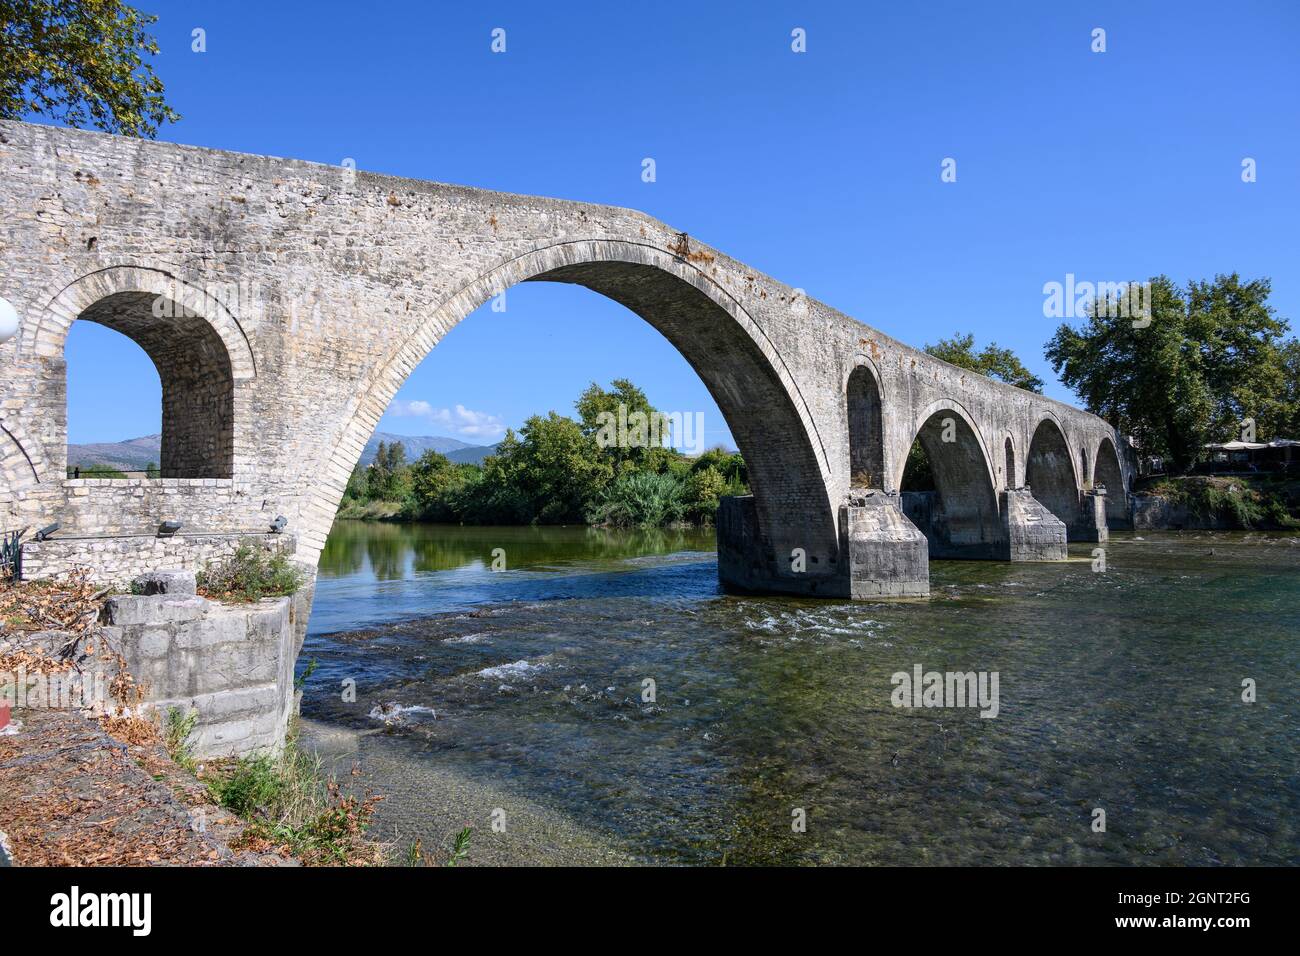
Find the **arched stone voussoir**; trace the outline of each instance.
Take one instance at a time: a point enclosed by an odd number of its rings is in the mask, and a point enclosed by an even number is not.
[[[73,322],[95,304],[120,293],[142,293],[155,296],[164,301],[159,308],[160,321],[167,321],[177,306],[207,322],[226,346],[234,382],[248,381],[256,376],[256,362],[248,335],[235,314],[221,301],[205,290],[183,281],[169,271],[145,266],[112,266],[81,276],[57,292],[33,321],[23,324],[21,354],[50,358],[62,358],[67,336]]]
[[[896,452],[893,460],[894,488],[901,488],[908,457],[908,452],[913,442],[917,440],[925,424],[939,412],[948,411],[954,414],[968,426],[976,441],[982,457],[985,472],[991,489],[995,489],[999,487],[989,446],[978,423],[961,402],[950,398],[941,398],[933,401],[914,416],[906,441],[900,453]]]
[[[755,487],[760,510],[779,550],[783,545],[778,511],[786,503],[800,505],[798,545],[821,551],[821,567],[827,567],[836,550],[835,515],[826,491],[833,475],[830,459],[795,377],[765,331],[733,295],[688,260],[648,243],[591,237],[550,243],[496,264],[446,298],[353,394],[345,424],[335,440],[332,456],[305,512],[308,547],[328,529],[355,459],[385,409],[410,374],[450,329],[491,298],[524,281],[550,281],[581,284],[626,306],[668,337],[702,378],[720,407],[751,467],[751,478],[763,469],[763,459],[778,454],[772,442],[747,440],[746,433],[772,429],[774,420],[788,424],[779,433],[788,457],[783,464],[801,486],[779,494]],[[697,326],[683,325],[679,308],[651,306],[637,299],[646,283],[661,282],[655,292],[673,294],[661,284],[665,276],[695,290],[713,310]],[[700,346],[711,335],[726,337],[734,348],[725,355]],[[769,407],[741,409],[738,397],[761,393],[770,397]],[[724,361],[734,367],[746,369],[751,377],[716,374],[707,366]]]

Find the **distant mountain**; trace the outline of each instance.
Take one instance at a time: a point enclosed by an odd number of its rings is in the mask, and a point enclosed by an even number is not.
[[[461,463],[480,463],[484,457],[494,452],[495,446],[478,446],[453,438],[438,436],[408,436],[382,432],[377,432],[365,446],[361,459],[362,465],[369,465],[374,459],[380,442],[387,444],[400,441],[404,447],[406,460],[412,463],[427,451],[432,450],[446,455],[451,461]]]
[[[483,459],[495,453],[498,446],[494,444],[489,446],[473,446],[446,453],[446,457],[454,463],[482,464]]]
[[[143,471],[151,464],[156,466],[160,463],[161,434],[156,434],[114,443],[68,444],[68,467],[104,466],[122,471]]]
[[[399,442],[404,446],[406,461],[413,461],[429,450],[444,453],[473,446],[468,443],[452,438],[436,436],[415,436],[399,435],[383,432],[376,432],[365,445],[360,461],[364,466],[373,463],[380,442],[388,445]]]
[[[156,434],[114,443],[68,444],[68,467],[104,466],[123,471],[141,471],[160,462],[161,435]],[[456,463],[481,463],[483,459],[495,451],[496,445],[482,446],[443,436],[409,436],[378,432],[370,439],[363,452],[361,463],[366,466],[373,461],[380,441],[389,444],[399,441],[403,444],[407,461],[412,463],[428,450],[440,452]]]

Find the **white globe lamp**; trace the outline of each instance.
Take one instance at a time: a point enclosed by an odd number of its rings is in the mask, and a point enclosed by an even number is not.
[[[16,335],[19,325],[18,313],[12,304],[4,298],[0,298],[0,345],[8,341]]]

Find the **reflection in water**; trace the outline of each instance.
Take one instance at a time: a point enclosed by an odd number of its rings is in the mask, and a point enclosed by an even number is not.
[[[333,577],[363,573],[367,562],[376,580],[395,580],[419,573],[489,565],[495,548],[506,550],[509,567],[518,568],[565,562],[634,557],[688,550],[714,550],[713,530],[689,529],[650,529],[626,530],[573,526],[478,526],[392,523],[340,520],[332,528],[320,562],[321,571]]]
[[[340,524],[327,550],[304,658],[321,665],[305,685],[304,716],[346,742],[342,767],[357,759],[368,783],[388,796],[378,815],[381,837],[437,844],[466,821],[479,821],[474,855],[480,862],[630,860],[697,863],[1190,864],[1295,863],[1300,855],[1296,675],[1300,670],[1300,538],[1277,535],[1149,535],[1111,540],[1105,574],[1093,573],[1087,545],[1067,565],[935,562],[930,601],[868,604],[724,596],[719,592],[708,533],[642,537],[577,529],[445,529]],[[927,669],[999,671],[1001,714],[989,721],[973,710],[893,708],[891,675],[919,664]],[[506,835],[486,835],[487,814],[506,806],[514,822]],[[493,546],[506,548],[511,570],[499,575],[487,570]],[[348,677],[359,684],[356,703],[341,701],[336,689]],[[1260,699],[1245,705],[1240,695],[1243,677],[1256,679]],[[1107,809],[1107,833],[1090,831],[1095,807]],[[807,811],[807,833],[791,831],[792,810]]]
[[[572,581],[555,577],[557,570],[574,574],[606,573],[638,567],[643,558],[676,554],[676,560],[711,560],[715,550],[714,531],[697,529],[624,531],[578,526],[473,526],[352,521],[336,521],[320,559],[320,575],[310,629],[317,633],[451,610],[488,601],[526,600],[570,595]],[[501,550],[507,574],[491,571],[495,549]],[[583,588],[599,586],[585,581]],[[619,582],[606,582],[617,590]]]

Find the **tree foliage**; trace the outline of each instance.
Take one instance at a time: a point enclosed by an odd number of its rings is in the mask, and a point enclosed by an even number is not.
[[[1151,279],[1148,319],[1135,320],[1129,311],[1093,308],[1080,327],[1060,325],[1045,352],[1062,381],[1079,395],[1087,408],[1136,438],[1145,453],[1166,457],[1179,471],[1193,464],[1206,442],[1239,438],[1243,420],[1254,419],[1257,436],[1265,439],[1295,427],[1297,382],[1300,360],[1294,340],[1284,341],[1288,326],[1266,302],[1271,288],[1268,278],[1245,282],[1235,273],[1208,281],[1192,281],[1183,290],[1165,275]]]
[[[380,441],[375,458],[366,471],[365,479],[367,494],[374,500],[396,501],[401,500],[409,493],[410,475],[406,467],[405,449],[402,442],[385,443]]]
[[[580,396],[575,404],[583,433],[597,442],[621,428],[625,434],[640,435],[640,442],[628,444],[600,442],[616,474],[634,470],[664,471],[673,454],[664,444],[671,444],[671,420],[651,404],[645,392],[626,379],[615,379],[608,390],[593,382]]]
[[[575,420],[550,412],[546,417],[534,416],[528,419],[518,435],[509,430],[494,455],[484,461],[484,480],[492,496],[491,501],[501,518],[510,518],[512,523],[582,523],[600,488],[614,476],[614,465]]]
[[[644,527],[682,522],[711,523],[722,496],[748,494],[746,465],[740,454],[714,448],[693,459],[669,447],[602,446],[597,437],[602,412],[617,415],[620,402],[634,411],[658,415],[642,391],[625,380],[617,380],[610,391],[593,384],[577,401],[581,422],[555,413],[530,418],[518,432],[511,430],[481,465],[456,464],[434,451],[407,466],[401,443],[381,444],[370,467],[354,469],[344,499],[359,504],[374,502],[401,503],[401,515],[409,519],[480,524],[587,523]]]
[[[964,335],[959,334],[950,339],[941,339],[935,344],[927,344],[923,349],[929,354],[956,366],[974,371],[999,381],[1036,393],[1042,393],[1043,381],[1028,370],[1012,351],[991,342],[981,350],[975,351],[975,335],[968,333]]]
[[[73,127],[93,126],[107,132],[153,138],[162,124],[180,118],[164,101],[164,86],[144,57],[158,54],[157,43],[146,29],[158,19],[117,0],[0,0],[0,118],[19,119],[28,114],[44,115]]]

